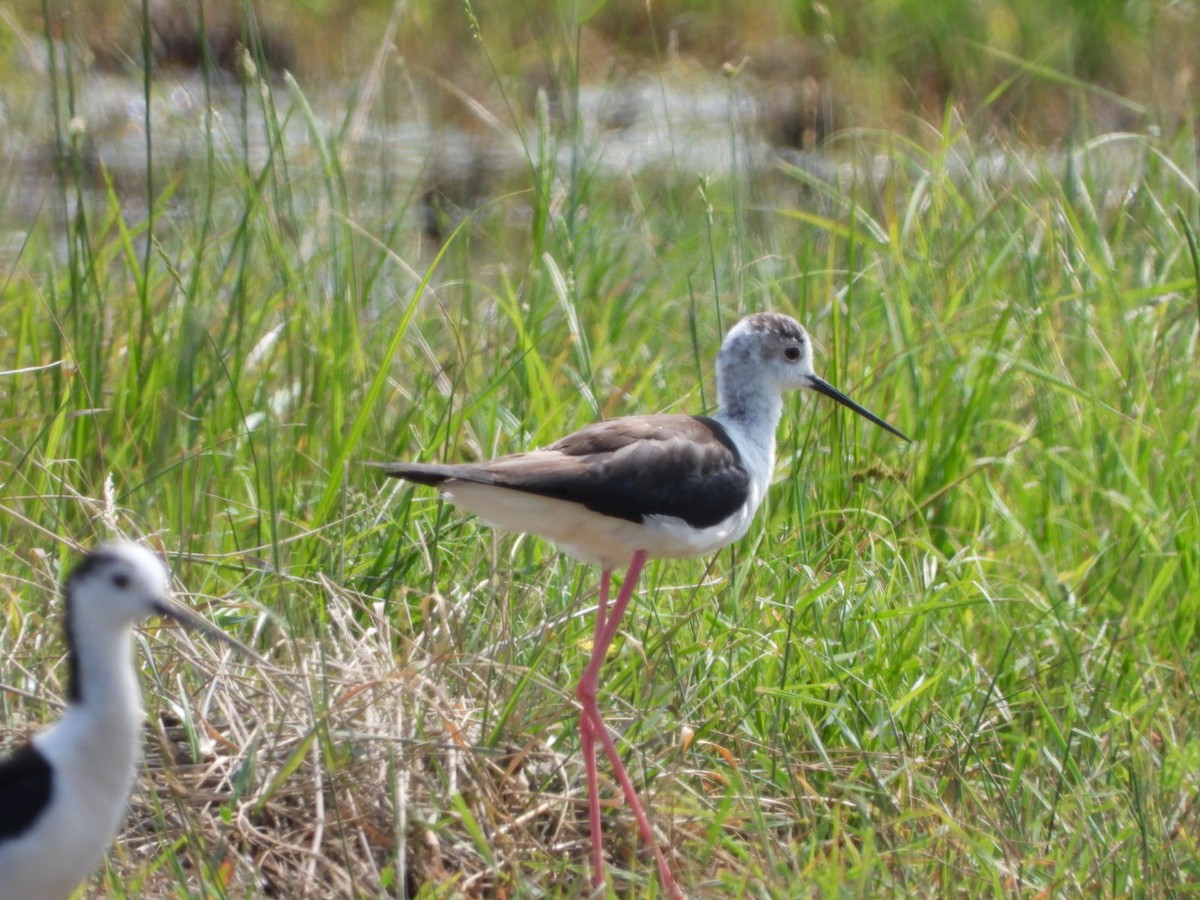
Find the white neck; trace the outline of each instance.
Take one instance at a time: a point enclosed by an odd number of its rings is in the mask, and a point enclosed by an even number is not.
[[[89,714],[120,718],[140,720],[142,715],[140,691],[132,660],[132,634],[130,626],[107,623],[96,623],[88,626],[86,640],[76,640],[77,683],[81,686],[82,694],[81,702],[73,703],[71,707],[87,710]]]
[[[743,361],[729,358],[723,351],[718,360],[718,411],[714,417],[730,433],[757,488],[759,498],[764,494],[773,474],[775,458],[775,438],[783,407],[782,396],[779,388],[762,377],[761,371]]]
[[[120,828],[136,776],[141,718],[140,695],[131,658],[130,626],[94,621],[99,616],[82,614],[71,623],[74,632],[87,640],[72,642],[77,651],[71,663],[78,666],[74,683],[82,686],[82,695],[72,700],[60,721],[33,738],[33,744],[50,763],[54,776],[52,802],[39,819],[34,844],[16,845],[0,863],[8,863],[0,889],[3,897],[66,896],[97,866]]]
[[[75,683],[81,686],[82,697],[72,699],[60,721],[35,739],[37,746],[56,764],[74,766],[91,773],[98,792],[123,809],[134,777],[139,751],[142,712],[140,691],[133,665],[131,632],[128,625],[102,621],[84,614],[76,616],[72,626],[77,636],[71,642],[76,651],[72,661],[78,667],[73,676]]]

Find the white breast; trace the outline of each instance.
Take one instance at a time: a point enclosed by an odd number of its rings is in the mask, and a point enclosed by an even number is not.
[[[50,806],[36,821],[33,827],[18,838],[0,843],[0,900],[56,900],[67,897],[97,867],[113,840],[124,817],[136,773],[137,751],[137,723],[111,723],[113,727],[87,730],[89,723],[68,714],[57,725],[34,737],[34,745],[47,757],[55,773]]]
[[[706,555],[744,535],[762,498],[757,486],[753,484],[749,501],[733,515],[713,526],[697,530],[676,517],[651,516],[641,523],[595,513],[575,503],[493,486],[459,481],[444,492],[458,507],[476,515],[491,526],[509,531],[534,534],[556,544],[572,557],[609,568],[626,566],[638,550],[645,551],[649,558],[682,558]]]

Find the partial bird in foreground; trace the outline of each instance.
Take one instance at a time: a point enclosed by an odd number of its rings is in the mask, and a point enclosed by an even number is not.
[[[65,582],[66,632],[69,671],[68,705],[61,719],[0,763],[0,900],[37,900],[68,897],[102,859],[122,821],[136,776],[142,718],[141,697],[132,659],[131,628],[152,615],[163,615],[227,643],[253,660],[264,662],[262,657],[185,608],[168,599],[168,577],[163,563],[147,547],[131,542],[113,542],[88,553]]]
[[[381,464],[387,475],[437,487],[451,502],[497,528],[542,536],[576,558],[602,567],[591,656],[576,690],[581,704],[580,732],[588,789],[593,887],[605,884],[595,743],[599,741],[612,765],[646,845],[652,849],[663,888],[671,897],[682,897],[598,708],[596,694],[599,671],[647,559],[704,556],[744,536],[768,488],[775,463],[775,433],[783,410],[783,391],[804,388],[823,394],[906,441],[903,434],[813,373],[811,340],[801,324],[784,314],[767,312],[745,316],[729,332],[717,358],[718,412],[712,417],[671,414],[624,417],[595,423],[540,450],[510,455],[479,464]],[[608,599],[612,570],[628,566],[618,597],[610,611]]]

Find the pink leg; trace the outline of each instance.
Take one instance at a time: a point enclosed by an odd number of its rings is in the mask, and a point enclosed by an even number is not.
[[[602,570],[599,588],[599,594],[594,625],[594,642],[601,639],[606,621],[608,599],[611,581],[611,569],[606,568]]]
[[[602,849],[601,813],[596,760],[596,732],[591,718],[582,714],[579,722],[581,746],[584,759],[588,793],[591,846],[592,881],[594,891],[598,894],[604,883],[604,865]],[[605,567],[601,574],[593,640],[593,652],[603,639],[611,577],[611,570]]]
[[[596,700],[599,671],[633,592],[646,560],[645,551],[638,551],[633,557],[618,597],[610,613],[605,616],[606,599],[602,598],[598,611],[597,629],[590,659],[577,688],[577,694],[583,707],[580,724],[581,737],[585,745],[585,769],[590,758],[589,785],[592,837],[593,885],[598,888],[604,884],[601,838],[599,827],[599,802],[595,768],[594,740],[599,739],[612,765],[627,802],[633,813],[644,842],[653,850],[661,882],[666,893],[673,898],[683,898],[674,881],[631,780],[621,760],[615,744],[601,717]],[[607,580],[602,574],[602,595],[607,593]],[[590,752],[586,748],[587,743],[592,745]]]

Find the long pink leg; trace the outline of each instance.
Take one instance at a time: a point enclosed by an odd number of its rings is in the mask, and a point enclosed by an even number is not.
[[[610,613],[605,610],[606,601],[602,600],[598,613],[598,625],[590,659],[577,688],[577,693],[582,705],[580,732],[584,745],[592,744],[589,778],[589,796],[592,836],[593,884],[598,889],[604,884],[603,870],[602,839],[599,826],[599,803],[594,754],[594,740],[599,739],[612,765],[627,802],[633,813],[644,842],[653,850],[660,879],[667,895],[682,900],[683,895],[677,887],[655,838],[648,818],[638,798],[634,787],[600,714],[596,700],[599,672],[646,561],[646,553],[638,550],[633,557],[618,597]],[[606,593],[607,585],[602,574],[602,592]],[[602,623],[599,617],[600,612],[606,613]],[[589,754],[585,748],[585,768]]]
[[[602,849],[601,815],[596,758],[596,732],[591,718],[581,714],[579,723],[581,744],[585,767],[588,793],[591,846],[592,882],[594,891],[599,893],[604,883],[604,865]],[[593,638],[593,653],[601,641],[605,628],[608,599],[611,577],[611,569],[603,568],[601,575]]]

